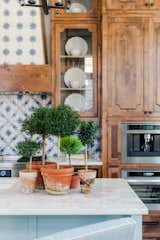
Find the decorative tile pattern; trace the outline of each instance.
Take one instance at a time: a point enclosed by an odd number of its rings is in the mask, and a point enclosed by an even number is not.
[[[0,0],[0,33],[1,31],[0,40],[0,53],[1,57],[0,60],[0,64],[44,64],[44,54],[43,37],[41,25],[41,14],[39,8],[25,7],[21,7],[18,0]]]
[[[44,94],[22,94],[18,93],[12,95],[10,94],[0,95],[0,154],[5,155],[17,155],[16,146],[17,143],[24,140],[27,136],[21,132],[21,125],[23,120],[27,117],[29,117],[32,112],[37,108],[42,107],[40,106],[47,107],[51,107],[51,99],[50,95]],[[47,157],[57,157],[57,139],[51,135],[47,140],[46,145]],[[89,150],[91,157],[95,159],[99,158],[100,152],[100,138],[99,133],[93,145]],[[39,136],[35,136],[35,140],[41,140]]]

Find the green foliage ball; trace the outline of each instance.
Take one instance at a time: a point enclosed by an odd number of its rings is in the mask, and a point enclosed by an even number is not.
[[[71,136],[67,137],[65,137],[61,138],[60,147],[61,151],[62,151],[68,154],[68,155],[77,154],[79,153],[82,147],[82,144],[79,138]]]
[[[40,149],[40,147],[41,147],[39,142],[35,142],[35,141],[29,139],[29,140],[24,141],[17,144],[16,148],[17,148],[19,154],[24,157],[30,158],[30,157],[35,155]]]
[[[93,144],[94,140],[96,136],[97,131],[99,127],[100,126],[96,123],[91,121],[89,122],[82,121],[80,125],[79,134],[78,134],[81,141],[84,146],[86,145],[90,146],[89,145]]]
[[[60,105],[57,107],[52,109],[52,115],[51,120],[52,118],[50,125],[51,123],[51,129],[52,135],[61,137],[73,135],[73,134],[78,127],[80,122],[79,115],[78,113],[72,110],[69,106],[64,105]]]

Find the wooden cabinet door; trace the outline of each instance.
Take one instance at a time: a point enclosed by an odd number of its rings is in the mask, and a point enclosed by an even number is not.
[[[113,122],[108,124],[108,163],[111,164],[117,165],[120,164],[121,158],[121,124],[119,123]]]
[[[99,71],[98,66],[99,62],[98,57],[99,48],[98,43],[98,25],[93,23],[85,24],[87,23],[67,22],[63,22],[57,23],[53,25],[52,52],[53,65],[55,66],[54,71],[54,77],[55,81],[54,85],[55,101],[55,105],[63,104],[67,104],[71,106],[74,110],[79,111],[81,117],[85,119],[86,118],[98,118],[99,113],[98,104],[99,106],[98,99],[99,99],[98,92],[98,85],[99,87],[98,78],[98,73]],[[66,45],[69,40],[75,37],[80,37],[86,42],[87,50],[86,54],[77,53],[79,54],[67,54],[66,49]],[[73,87],[69,84],[67,85],[65,82],[65,77],[67,72],[70,71],[73,79],[73,72],[75,72],[75,68],[82,72],[84,81],[83,86]],[[73,96],[77,98],[82,98],[78,101],[79,107],[76,109],[73,99],[67,103],[68,99]]]
[[[152,54],[154,57],[153,66],[153,70],[154,76],[153,74],[154,88],[153,92],[154,104],[154,109],[152,113],[154,115],[160,115],[160,18],[156,19],[153,19],[153,21],[151,27],[151,31],[153,31],[153,41],[154,41],[152,50]]]
[[[144,92],[144,88],[143,86],[145,78],[145,84],[147,84],[147,77],[144,70],[145,66],[145,60],[148,61],[147,57],[147,43],[148,25],[147,20],[143,20],[142,18],[133,18],[129,17],[127,18],[112,18],[109,20],[108,41],[108,50],[104,56],[108,55],[107,71],[108,73],[108,113],[110,116],[128,114],[143,114]],[[103,41],[107,41],[107,39],[103,39]]]
[[[120,9],[132,10],[137,9],[148,9],[149,7],[149,0],[104,0],[105,2],[105,6],[106,10],[109,9],[117,10]]]

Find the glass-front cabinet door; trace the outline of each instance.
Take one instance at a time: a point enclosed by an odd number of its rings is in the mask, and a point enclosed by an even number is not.
[[[58,105],[59,103],[71,106],[72,108],[80,113],[82,117],[97,117],[97,26],[93,24],[86,25],[82,25],[76,24],[70,25],[65,28],[65,26],[61,24],[56,24],[56,40],[55,44],[56,58],[55,64],[56,68],[56,94],[56,101]]]
[[[100,1],[96,0],[70,0],[66,1],[62,0],[53,0],[52,2],[54,3],[59,2],[64,4],[65,5],[65,9],[64,10],[56,9],[52,11],[53,15],[53,17],[57,18],[70,17],[83,17],[81,18],[88,17],[92,17],[90,18],[97,17],[98,15],[98,10],[100,6]]]

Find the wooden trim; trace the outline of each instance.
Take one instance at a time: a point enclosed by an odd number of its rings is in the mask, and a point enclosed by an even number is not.
[[[47,92],[51,92],[51,70],[50,65],[1,65],[0,68],[0,92]]]
[[[151,211],[150,210],[149,215],[143,217],[143,237],[147,239],[153,238],[151,239],[158,239],[156,240],[160,239],[160,212],[158,211]],[[149,225],[145,224],[148,223],[155,223],[151,225]]]
[[[48,60],[49,58],[47,50],[47,42],[45,30],[45,27],[44,16],[42,8],[40,11],[41,25],[41,33],[42,37],[43,51],[44,63],[47,64],[48,64]]]
[[[68,13],[63,9],[53,9],[51,14],[52,20],[56,20],[56,21],[60,19],[60,20],[64,20],[69,19],[72,21],[80,21],[84,19],[90,20],[92,19],[96,19],[100,17],[101,13],[101,1],[97,0],[92,0],[93,5],[91,9],[85,13]],[[51,3],[54,4],[55,2],[55,0],[52,0]]]

